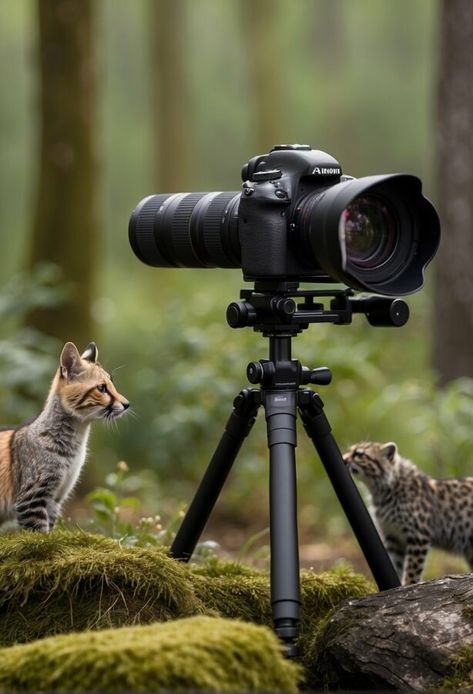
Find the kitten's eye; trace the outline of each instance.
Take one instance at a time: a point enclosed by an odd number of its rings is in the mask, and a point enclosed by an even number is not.
[[[353,457],[356,458],[362,458],[363,456],[363,452],[361,451],[355,450],[353,454]]]
[[[108,391],[107,386],[105,384],[101,384],[96,388],[102,393],[107,393]]]

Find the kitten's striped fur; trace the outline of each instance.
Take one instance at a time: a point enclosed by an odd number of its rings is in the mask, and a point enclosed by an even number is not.
[[[74,488],[85,460],[87,443],[91,422],[96,419],[111,419],[121,415],[129,408],[129,403],[116,389],[110,376],[97,361],[98,352],[95,343],[90,343],[81,356],[73,343],[68,341],[61,352],[60,363],[43,410],[36,418],[17,427],[0,430],[0,522],[16,519],[20,527],[43,532],[51,530],[61,509],[61,505]]]

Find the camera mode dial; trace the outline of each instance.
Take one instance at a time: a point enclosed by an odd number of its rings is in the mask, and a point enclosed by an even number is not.
[[[310,145],[302,144],[281,144],[273,147],[271,151],[297,150],[309,151],[311,150],[311,146]]]
[[[268,170],[256,171],[249,175],[249,180],[252,182],[264,182],[276,180],[282,177],[282,171],[278,169]]]

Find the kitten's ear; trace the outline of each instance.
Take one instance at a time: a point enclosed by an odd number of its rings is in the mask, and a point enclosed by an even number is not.
[[[385,458],[389,460],[391,462],[393,462],[395,457],[397,454],[397,446],[394,442],[391,442],[384,444],[381,450],[381,455]]]
[[[80,355],[75,345],[71,342],[67,342],[64,346],[60,358],[60,370],[63,378],[69,379],[80,370]]]
[[[81,356],[81,358],[90,362],[95,363],[98,357],[98,350],[95,342],[90,342]]]

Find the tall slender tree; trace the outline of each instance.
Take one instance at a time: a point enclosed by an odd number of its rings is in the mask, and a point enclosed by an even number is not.
[[[64,340],[73,339],[85,345],[96,335],[91,309],[96,271],[99,232],[96,209],[97,201],[97,171],[95,115],[96,72],[94,46],[93,0],[37,0],[38,32],[40,135],[39,139],[40,155],[33,226],[28,263],[31,268],[44,261],[57,264],[70,289],[70,295],[67,301],[57,307],[34,311],[29,317],[30,324],[48,334]]]
[[[284,140],[284,86],[281,82],[280,71],[280,66],[276,44],[276,21],[277,3],[273,0],[240,0],[243,34],[251,96],[251,102],[254,108],[253,122],[255,151],[265,151]]]
[[[190,155],[189,150],[189,135],[190,115],[189,94],[185,62],[186,0],[150,0],[150,33],[152,64],[152,104],[155,139],[155,174],[157,189],[164,192],[176,191],[185,188],[188,180]]]
[[[437,198],[442,224],[443,235],[440,250],[436,260],[434,334],[434,362],[443,383],[462,376],[473,376],[473,139],[472,134],[473,108],[473,2],[469,0],[443,0],[440,23],[440,46],[437,121]]]

